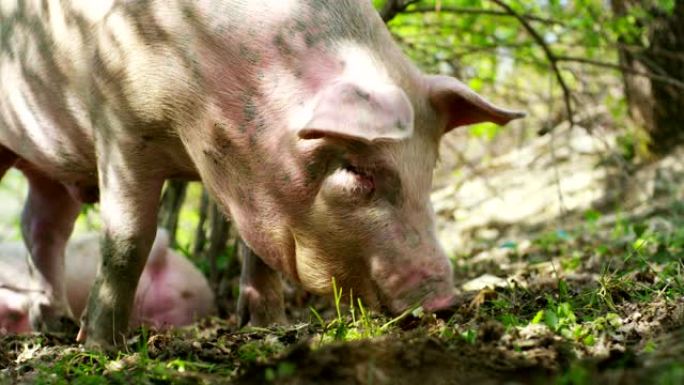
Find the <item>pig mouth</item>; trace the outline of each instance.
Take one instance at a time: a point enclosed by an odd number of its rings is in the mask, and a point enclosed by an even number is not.
[[[422,306],[424,310],[432,312],[446,308],[452,305],[454,298],[453,293],[447,293],[439,294],[444,291],[438,289],[444,283],[435,277],[421,282],[418,287],[415,287],[392,291],[393,296],[391,296],[384,290],[380,286],[376,280],[373,280],[373,285],[379,305],[379,310],[386,314],[400,314],[409,309],[413,309]]]
[[[375,279],[371,279],[372,286],[373,292],[373,296],[374,302],[370,299],[365,299],[372,304],[375,302],[376,306],[381,313],[386,314],[395,314],[391,306],[392,300],[387,296],[385,294]]]

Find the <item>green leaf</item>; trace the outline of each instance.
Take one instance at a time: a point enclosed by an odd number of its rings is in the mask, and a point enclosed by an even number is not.
[[[491,123],[483,123],[477,124],[471,126],[469,130],[471,136],[483,139],[487,141],[491,141],[500,131],[501,127],[495,124]]]
[[[601,218],[602,214],[598,211],[591,209],[587,210],[584,214],[585,220],[589,223],[593,224],[595,223]]]
[[[558,324],[559,324],[559,320],[558,315],[554,312],[550,310],[545,310],[544,313],[544,322],[547,326],[553,330],[557,330]]]
[[[531,321],[532,324],[540,324],[544,317],[544,310],[539,310]]]

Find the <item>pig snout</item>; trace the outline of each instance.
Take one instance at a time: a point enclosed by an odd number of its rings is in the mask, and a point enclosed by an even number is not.
[[[415,265],[408,267],[395,267],[400,270],[394,272],[380,271],[375,276],[376,286],[380,294],[380,301],[391,313],[398,314],[414,306],[421,305],[426,311],[434,311],[450,307],[455,297],[455,290],[453,284],[452,269],[448,259],[444,256],[435,261],[427,262],[420,265]]]
[[[0,288],[0,335],[8,333],[17,334],[30,332],[31,328],[29,323],[28,312],[28,308],[22,303],[24,298],[19,298],[20,296],[15,293]]]

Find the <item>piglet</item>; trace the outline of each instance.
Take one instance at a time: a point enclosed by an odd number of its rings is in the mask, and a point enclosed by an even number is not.
[[[205,277],[188,259],[178,254],[168,247],[169,241],[168,234],[163,230],[159,230],[140,280],[136,293],[133,310],[129,324],[135,327],[143,325],[159,329],[187,325],[198,319],[215,314],[214,296]],[[32,271],[27,262],[27,252],[21,243],[0,244],[0,333],[24,333],[32,330],[29,320],[29,310],[31,306],[39,306],[46,298],[40,280]],[[72,316],[77,317],[82,313],[86,305],[89,291],[94,281],[100,261],[99,244],[97,234],[90,234],[70,242],[66,249],[65,272],[68,304]]]

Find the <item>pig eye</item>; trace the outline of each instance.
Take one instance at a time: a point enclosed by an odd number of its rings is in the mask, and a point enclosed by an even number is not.
[[[375,183],[373,175],[369,170],[363,170],[353,165],[347,164],[342,168],[343,170],[351,180],[350,187],[353,193],[369,194],[373,192],[375,187]]]

